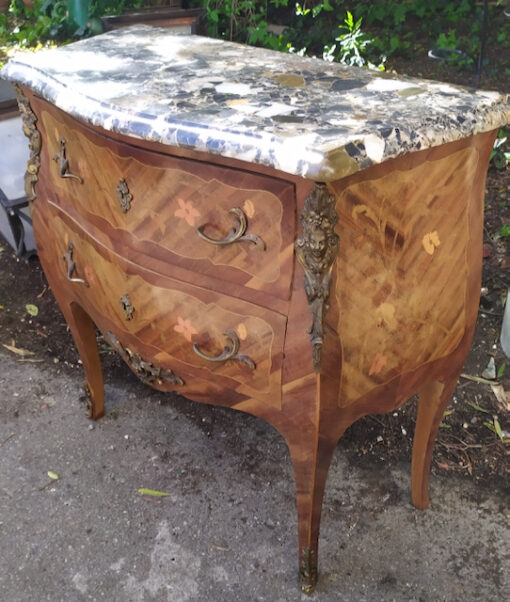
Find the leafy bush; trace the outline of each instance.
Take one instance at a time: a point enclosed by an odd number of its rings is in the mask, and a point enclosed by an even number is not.
[[[433,47],[441,51],[443,58],[460,68],[473,68],[478,65],[482,38],[486,35],[491,43],[506,50],[510,47],[510,19],[492,19],[502,13],[506,0],[492,0],[489,4],[489,25],[485,33],[483,27],[483,2],[475,0],[326,0],[189,0],[188,5],[204,7],[208,35],[280,50],[306,53],[351,64],[382,67],[387,57],[406,56]],[[127,8],[165,4],[163,0],[37,0],[33,9],[26,8],[20,0],[12,0],[9,16],[0,15],[0,46],[15,44],[22,46],[32,46],[48,40],[61,41],[94,34],[101,31],[100,17],[105,14],[120,14]],[[505,73],[510,75],[510,60],[507,60]]]
[[[105,14],[121,14],[126,8],[139,7],[143,4],[143,0],[36,0],[32,8],[25,6],[21,0],[12,0],[8,15],[0,14],[0,46],[15,45],[22,47],[32,47],[44,42],[50,41],[61,42],[72,38],[99,33],[102,29],[99,17]]]
[[[429,48],[433,47],[456,52],[444,53],[459,68],[473,68],[479,57],[482,39],[483,3],[476,0],[359,0],[301,0],[301,4],[289,0],[193,0],[193,6],[205,6],[208,35],[282,50],[305,49],[308,53],[355,64],[381,64],[388,56],[406,56],[416,51],[418,39]],[[497,28],[491,26],[494,17],[502,14],[504,3],[508,0],[494,0],[488,4],[489,27],[486,34],[498,44],[510,47],[510,20],[501,20]],[[345,14],[352,15],[352,25],[346,22]],[[280,26],[276,32],[271,23]],[[338,36],[338,28],[344,28]]]

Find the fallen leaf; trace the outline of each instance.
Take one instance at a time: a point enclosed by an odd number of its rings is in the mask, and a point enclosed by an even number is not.
[[[38,315],[39,311],[37,306],[33,304],[26,304],[26,310],[30,315],[34,317]]]
[[[22,348],[18,348],[12,345],[3,344],[4,347],[10,351],[18,355],[24,356],[29,355],[35,355],[35,353],[28,350]]]
[[[139,493],[143,495],[147,495],[155,497],[165,497],[169,495],[168,493],[151,489],[143,488],[137,489],[138,493]]]
[[[502,429],[499,420],[496,418],[494,418],[493,421],[495,431],[499,438],[502,439],[504,438],[503,435]]]
[[[496,433],[496,430],[494,426],[491,422],[486,421],[482,423],[484,424],[483,425],[494,433]]]
[[[492,386],[494,383],[494,381],[488,380],[484,378],[471,375],[464,373],[463,373],[459,376],[465,379],[469,380],[483,384],[487,384]]]
[[[50,471],[48,471],[47,474],[50,479],[55,480],[59,480],[59,475],[54,472]]]
[[[491,388],[503,410],[510,411],[510,392],[505,391],[504,387],[499,384],[491,384]]]
[[[481,412],[486,413],[490,413],[489,410],[486,409],[482,407],[475,403],[468,400],[465,400],[465,403],[474,409]]]
[[[219,546],[215,544],[211,544],[211,547],[214,549],[221,551],[229,551],[229,549],[221,546]]]

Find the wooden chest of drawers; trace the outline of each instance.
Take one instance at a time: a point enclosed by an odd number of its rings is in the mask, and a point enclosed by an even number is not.
[[[279,409],[281,402],[281,372],[286,319],[280,308],[289,300],[293,266],[294,187],[288,182],[146,151],[101,137],[38,99],[31,104],[40,115],[40,130],[47,143],[41,151],[40,190],[47,200],[45,210],[33,214],[37,229],[46,234],[40,236],[39,254],[58,280],[51,288],[65,290],[65,296],[79,304],[120,351],[138,355],[156,371],[173,375],[148,381],[162,389],[176,388],[185,395],[203,395],[220,392],[230,405],[252,396]],[[239,230],[246,229],[240,240],[227,244],[218,244],[232,229]],[[69,172],[65,178],[60,175],[61,156],[65,152]],[[225,349],[238,349],[228,361],[223,360]],[[94,403],[92,416],[97,418],[104,410]],[[236,291],[236,297],[224,293],[229,282]],[[72,261],[74,282],[69,282],[67,270]],[[137,366],[128,361],[139,374]]]
[[[376,124],[357,139],[352,132],[338,140],[324,140],[316,152],[308,142],[320,118],[308,107],[310,121],[296,121],[295,130],[277,124],[268,138],[267,107],[262,108],[261,133],[228,127],[222,144],[206,137],[203,123],[180,120],[174,132],[172,118],[166,117],[158,138],[144,113],[136,112],[137,125],[122,125],[105,100],[78,119],[67,89],[63,92],[54,82],[28,85],[23,65],[13,67],[7,75],[26,86],[17,92],[31,149],[26,180],[41,263],[78,346],[87,380],[92,418],[103,415],[103,385],[95,332],[96,325],[142,381],[161,390],[175,390],[197,401],[227,406],[260,416],[280,431],[288,445],[295,472],[299,531],[299,572],[302,591],[312,592],[317,578],[317,555],[321,505],[329,464],[336,445],[346,428],[362,415],[392,411],[416,393],[420,394],[412,463],[412,499],[420,509],[428,505],[428,475],[434,441],[444,409],[454,389],[473,334],[480,288],[484,179],[496,128],[510,114],[506,99],[472,100],[473,124],[479,119],[482,125],[463,132],[441,113],[434,130],[427,116],[420,116],[424,134],[379,126],[376,104],[368,111]],[[218,132],[223,114],[244,105],[238,82],[238,94],[202,111]],[[392,85],[355,72],[363,92]],[[441,87],[419,99],[426,108],[429,94],[440,104],[448,94]],[[338,130],[358,127],[350,117],[335,117]],[[317,64],[286,57],[290,66],[317,70]],[[203,80],[195,82],[201,98],[208,98],[209,89]],[[232,68],[232,46],[226,45],[225,64]],[[109,44],[129,33],[101,35]],[[175,97],[194,94],[183,83]],[[189,47],[183,55],[184,66],[191,58]],[[398,82],[397,92],[412,84]],[[471,98],[458,90],[464,104]],[[251,49],[255,63],[261,55]]]

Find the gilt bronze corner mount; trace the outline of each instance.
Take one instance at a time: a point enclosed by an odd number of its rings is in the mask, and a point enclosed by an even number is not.
[[[300,217],[302,228],[302,236],[296,239],[295,248],[296,256],[304,271],[305,282],[304,287],[312,314],[312,324],[309,330],[312,346],[314,368],[316,372],[320,371],[322,356],[322,347],[324,339],[324,321],[330,293],[330,284],[333,265],[337,255],[339,238],[334,229],[338,219],[335,209],[336,198],[330,192],[325,183],[316,183],[311,193],[305,200],[304,207]]]
[[[25,193],[29,201],[33,201],[36,196],[35,189],[35,185],[38,179],[38,174],[40,165],[41,135],[37,128],[37,118],[31,107],[28,99],[19,85],[14,84],[15,93],[22,119],[23,125],[23,130],[29,141],[29,149],[30,153],[24,178],[25,189]]]
[[[184,381],[171,370],[163,368],[143,359],[140,354],[132,351],[128,348],[123,346],[113,333],[108,332],[104,334],[105,340],[115,349],[133,371],[140,380],[146,384],[153,385],[161,385],[166,382],[172,384],[184,386]]]

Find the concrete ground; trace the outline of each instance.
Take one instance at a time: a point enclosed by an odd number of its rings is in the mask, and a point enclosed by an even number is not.
[[[279,434],[259,419],[230,410],[192,403],[180,397],[151,391],[126,372],[125,382],[107,384],[108,412],[97,424],[86,419],[78,401],[83,377],[80,371],[60,370],[58,364],[24,362],[0,348],[0,602],[60,602],[298,601],[501,601],[510,599],[510,501],[504,494],[481,483],[452,476],[431,477],[432,507],[422,512],[412,508],[409,499],[409,465],[362,468],[348,462],[339,447],[331,467],[322,518],[319,584],[313,597],[302,595],[297,588],[297,543],[293,477],[286,447]],[[139,495],[141,486],[170,493],[161,499]],[[56,473],[60,479],[51,482],[48,471]]]

